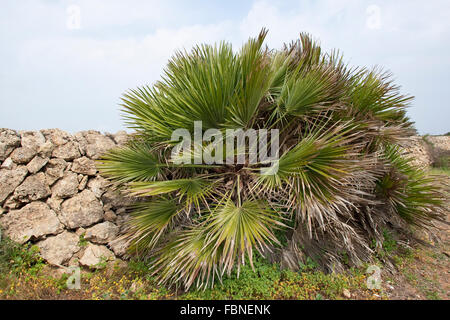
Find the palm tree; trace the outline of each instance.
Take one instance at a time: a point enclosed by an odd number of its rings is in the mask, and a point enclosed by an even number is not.
[[[295,269],[305,257],[310,257],[326,270],[335,271],[366,262],[383,243],[383,231],[390,230],[398,235],[410,233],[411,228],[430,228],[434,220],[443,218],[445,199],[442,186],[420,169],[412,167],[404,156],[402,148],[415,130],[405,111],[412,98],[401,94],[388,73],[378,69],[348,68],[339,52],[324,53],[309,35],[301,34],[298,40],[277,51],[270,51],[262,46],[267,32],[263,29],[258,37],[250,40],[236,54],[229,43],[196,46],[189,52],[177,52],[168,63],[161,80],[153,86],[144,86],[126,93],[123,98],[124,114],[128,127],[135,130],[132,140],[125,146],[106,153],[99,164],[100,172],[123,191],[141,200],[132,209],[128,232],[125,236],[131,243],[130,249],[153,258],[152,270],[163,284],[182,283],[187,290],[193,284],[206,288],[247,261],[251,264],[256,253],[275,256],[285,266]],[[198,143],[182,162],[173,155],[173,148],[180,142],[173,139],[173,132],[180,128],[195,136],[195,121],[202,121],[201,134],[214,128],[226,136],[229,129],[266,129],[278,133],[279,157],[275,162],[261,160],[247,161],[252,154],[249,147],[228,149],[214,164],[189,160],[198,159],[198,152],[224,145],[224,138]],[[247,157],[245,163],[226,162],[225,159],[236,159],[240,154]],[[274,140],[268,140],[266,147],[271,149]]]

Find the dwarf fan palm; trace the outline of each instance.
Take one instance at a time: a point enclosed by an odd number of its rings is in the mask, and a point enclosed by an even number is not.
[[[102,173],[126,193],[141,200],[132,209],[128,232],[125,236],[131,243],[131,247],[154,258],[152,269],[162,282],[171,284],[182,282],[187,289],[194,284],[205,287],[248,260],[251,265],[255,250],[263,254],[271,253],[284,265],[294,268],[308,255],[327,270],[334,271],[369,260],[373,250],[372,242],[381,247],[383,230],[407,231],[410,225],[426,227],[444,215],[444,191],[427,177],[424,172],[410,166],[401,156],[401,146],[414,131],[405,111],[412,97],[402,95],[384,71],[361,68],[349,69],[337,52],[327,54],[307,35],[277,51],[270,51],[262,46],[266,33],[264,29],[257,38],[251,39],[236,53],[228,43],[196,46],[191,52],[178,52],[169,62],[161,80],[151,87],[146,86],[130,91],[123,96],[123,105],[127,125],[135,131],[132,140],[125,146],[105,154],[99,166]],[[223,133],[230,129],[263,129],[278,130],[279,158],[267,163],[257,153],[254,162],[248,161],[253,152],[250,147],[228,149],[215,163],[176,161],[171,150],[177,143],[171,134],[179,128],[195,136],[195,121],[202,121],[201,136],[211,128]],[[217,138],[201,143],[186,157],[199,160],[197,152],[224,145],[225,138]],[[241,154],[248,160],[238,164],[227,162],[230,157],[235,160]],[[279,240],[280,232],[288,235],[288,242],[282,247]],[[265,148],[276,148],[269,142]]]

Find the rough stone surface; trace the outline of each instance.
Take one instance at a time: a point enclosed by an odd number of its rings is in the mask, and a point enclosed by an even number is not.
[[[50,159],[46,166],[45,173],[48,184],[51,185],[64,176],[64,171],[68,164],[65,160],[56,158],[57,159],[53,158],[54,159]]]
[[[55,147],[51,141],[46,141],[45,143],[40,146],[39,145],[38,153],[41,157],[46,158],[50,157]]]
[[[52,194],[53,195],[60,198],[66,198],[71,197],[77,193],[78,191],[78,186],[79,184],[77,174],[72,172],[65,172],[62,178],[55,183],[51,188]]]
[[[53,150],[52,155],[53,157],[57,158],[61,158],[65,160],[70,161],[75,159],[81,156],[78,143],[73,141],[70,141],[66,143],[66,144],[58,146]]]
[[[103,209],[101,204],[99,201],[91,191],[86,189],[79,193],[73,197],[63,202],[61,206],[61,211],[60,216],[61,222],[71,229],[90,226],[95,223],[101,221],[103,216]]]
[[[118,145],[123,145],[127,143],[130,138],[130,135],[126,133],[128,132],[121,130],[123,131],[118,131],[117,133],[113,135],[113,138]]]
[[[98,263],[98,253],[111,257],[114,252],[125,255],[126,241],[115,241],[119,233],[124,231],[128,218],[125,207],[132,199],[126,198],[112,190],[110,182],[99,175],[94,160],[99,158],[103,153],[116,146],[125,144],[130,136],[124,131],[113,134],[102,134],[97,131],[85,131],[72,135],[59,129],[49,129],[37,131],[17,131],[0,128],[0,217],[5,230],[11,231],[12,237],[21,242],[25,241],[38,242],[44,257],[49,263],[66,265],[71,264],[78,265],[78,259],[93,260],[97,261],[85,262],[85,266]],[[87,234],[88,246],[94,243],[102,245],[92,247],[85,252],[86,247],[79,248],[79,236]],[[111,245],[112,252],[105,248],[105,244]]]
[[[38,151],[40,146],[45,143],[45,138],[43,134],[41,132],[37,131],[20,131],[21,139],[21,143],[22,147],[24,147],[32,149],[36,152]]]
[[[12,210],[17,209],[23,205],[23,203],[19,201],[11,195],[4,201],[3,208],[7,209],[8,210]]]
[[[50,198],[48,198],[46,202],[49,207],[53,210],[58,213],[59,212],[61,208],[61,204],[64,200],[55,196],[52,195]]]
[[[428,144],[420,137],[412,137],[409,145],[405,148],[406,154],[412,159],[411,164],[417,166],[424,168],[429,166],[433,163],[432,150]]]
[[[21,139],[17,132],[13,130],[2,128],[0,128],[0,161],[4,161],[11,153],[15,148],[20,146],[21,142]]]
[[[433,156],[433,160],[434,164],[444,166],[450,166],[450,136],[429,136],[426,138],[431,144],[431,145]]]
[[[122,195],[119,191],[110,189],[108,189],[101,197],[102,201],[104,205],[108,205],[108,204],[112,206],[112,208],[117,208],[130,205],[134,203],[134,199],[133,198]]]
[[[113,240],[117,235],[119,231],[119,227],[114,224],[110,222],[106,221],[107,222],[99,223],[92,227],[87,229],[84,238],[91,241],[95,243],[104,244],[108,243],[108,242]]]
[[[63,226],[60,222],[55,212],[49,208],[49,206],[43,202],[37,201],[38,202],[33,202],[18,210],[11,211],[0,219],[0,224],[7,235],[12,239],[20,243],[24,243],[30,239],[39,239],[47,235],[59,233],[63,231]]]
[[[36,155],[37,151],[27,147],[21,147],[16,149],[12,152],[10,156],[13,162],[17,164],[25,164],[29,162]]]
[[[14,197],[22,202],[28,202],[38,200],[45,198],[51,194],[51,191],[48,184],[44,173],[40,172],[40,173],[33,175],[29,176],[16,188],[14,193]]]
[[[81,150],[85,153],[86,156],[92,159],[98,159],[102,154],[111,149],[115,147],[116,145],[112,139],[104,135],[97,131],[90,130],[88,131],[83,131],[75,134],[75,136],[80,145]]]
[[[89,244],[85,250],[83,256],[80,258],[79,263],[84,266],[96,268],[100,268],[99,264],[106,261],[114,259],[114,253],[106,247],[102,245]]]
[[[80,250],[79,241],[79,236],[73,233],[66,231],[54,237],[50,237],[42,241],[37,243],[40,250],[40,254],[49,264],[56,265],[61,265],[68,261],[72,258],[74,254]]]
[[[111,210],[107,210],[104,215],[104,220],[107,221],[113,222],[117,219],[117,215]]]
[[[126,256],[128,247],[129,247],[129,244],[127,240],[120,238],[118,238],[114,240],[109,242],[108,245],[114,253],[115,255],[119,257],[123,257]]]
[[[11,170],[12,169],[16,166],[15,164],[10,157],[9,157],[5,159],[0,167],[0,168],[5,169]]]
[[[126,214],[126,209],[125,207],[121,207],[117,209],[116,209],[115,213],[117,214],[115,215],[121,215]]]
[[[86,229],[81,227],[77,229],[76,229],[75,233],[79,236],[82,236],[83,234],[83,237],[86,232]]]
[[[55,146],[59,146],[63,145],[72,140],[72,138],[70,134],[62,130],[58,129],[43,129],[45,130],[41,130],[41,132],[45,137],[48,140],[52,142]]]
[[[115,222],[119,227],[120,225],[120,233],[124,233],[127,230],[128,226],[128,222],[130,219],[130,215],[126,214],[122,214],[124,215],[118,215],[116,220]]]
[[[74,160],[71,167],[71,171],[81,174],[93,176],[97,173],[97,170],[95,165],[95,161],[92,160],[84,156],[82,157]]]
[[[88,176],[83,176],[78,186],[78,190],[81,191],[85,189],[87,185],[88,180]]]
[[[97,176],[96,178],[90,179],[87,185],[90,190],[94,193],[97,198],[101,198],[101,197],[106,191],[109,184],[110,184],[108,180],[104,179],[103,177]]]
[[[27,165],[27,167],[28,171],[32,174],[36,173],[40,170],[48,163],[49,159],[50,158],[44,158],[40,156],[35,156]]]
[[[21,184],[25,178],[28,172],[27,168],[23,166],[20,166],[15,169],[11,170],[5,169],[0,169],[0,206],[4,202],[9,195],[14,192],[15,188]]]

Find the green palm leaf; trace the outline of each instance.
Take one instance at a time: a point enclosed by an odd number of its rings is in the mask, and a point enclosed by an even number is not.
[[[135,142],[127,146],[109,151],[98,161],[98,167],[103,176],[104,176],[119,184],[135,181],[149,181],[155,179],[161,173],[161,169],[166,166],[159,162],[153,148],[148,143]]]

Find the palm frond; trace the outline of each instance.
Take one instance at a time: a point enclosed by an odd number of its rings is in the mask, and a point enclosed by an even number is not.
[[[130,249],[132,250],[147,251],[153,249],[164,232],[166,232],[172,227],[177,216],[182,212],[182,208],[174,201],[166,198],[160,198],[155,200],[140,202],[134,206],[129,223],[130,230],[127,237],[132,243]]]
[[[157,178],[165,164],[159,162],[158,157],[154,149],[148,143],[138,142],[132,142],[128,145],[120,148],[114,149],[104,154],[98,162],[98,167],[102,175],[116,183],[121,184],[140,181],[150,181]]]
[[[393,210],[403,219],[410,224],[418,226],[425,227],[432,225],[434,219],[445,219],[445,204],[446,199],[445,190],[445,182],[438,176],[429,175],[422,169],[416,168],[410,165],[411,161],[408,157],[403,155],[399,146],[391,145],[387,145],[384,152],[384,156],[390,165],[390,170],[377,182],[377,190],[391,205]]]

